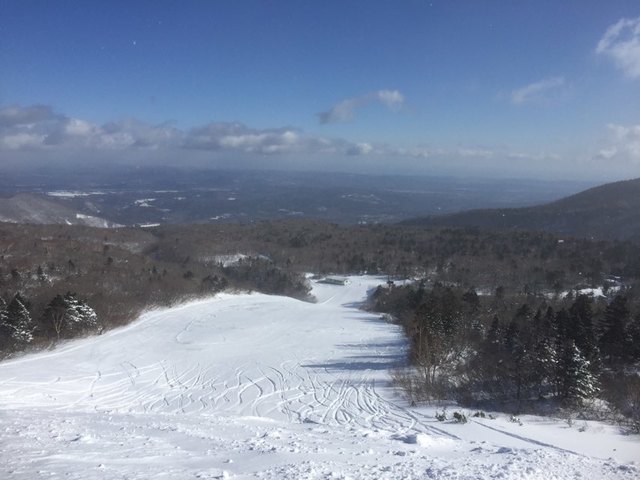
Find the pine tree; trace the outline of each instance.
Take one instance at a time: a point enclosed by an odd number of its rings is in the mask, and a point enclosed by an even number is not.
[[[562,344],[570,338],[568,334],[569,316],[568,312],[564,308],[558,311],[557,311],[554,317],[553,326],[557,336],[558,343]]]
[[[502,329],[499,318],[495,315],[486,336],[486,342],[490,345],[497,345],[502,334]]]
[[[26,302],[18,292],[0,315],[0,335],[2,336],[5,349],[18,350],[22,349],[33,340],[33,333],[34,326],[29,312],[26,306]]]
[[[7,305],[2,297],[0,297],[0,352],[8,349],[12,342],[11,341],[12,330],[9,326],[7,322],[8,316],[6,309]]]
[[[634,362],[640,360],[640,313],[635,316],[635,318],[627,325],[626,343],[625,356],[628,361]]]
[[[599,340],[600,348],[603,354],[610,362],[614,362],[622,360],[626,349],[627,339],[627,330],[626,325],[630,316],[630,312],[627,306],[627,298],[621,295],[617,295],[605,309],[604,316],[600,329],[600,336]]]
[[[556,373],[558,369],[558,356],[554,339],[550,336],[542,336],[539,340],[534,349],[534,358],[532,368],[532,381],[537,389],[538,396],[542,396],[546,394],[550,388],[549,387],[557,385],[556,378]]]
[[[572,339],[565,346],[561,359],[558,365],[559,369],[558,375],[560,382],[560,393],[562,398],[571,403],[575,403],[580,404],[584,400],[591,398],[598,392],[598,385],[597,378],[591,373],[590,364]]]
[[[529,343],[531,335],[530,328],[527,319],[530,317],[531,311],[529,307],[523,308],[524,306],[518,310],[515,316],[506,329],[504,339],[504,349],[505,357],[504,366],[505,374],[515,389],[515,399],[520,400],[528,395],[533,383],[535,358],[532,354]],[[521,322],[521,327],[517,326],[519,321]]]
[[[50,302],[45,311],[44,317],[55,332],[58,339],[62,337],[71,337],[98,329],[98,319],[94,310],[84,302],[77,299],[75,294],[69,292],[63,296],[58,295]]]
[[[596,343],[593,327],[593,299],[583,294],[577,296],[569,310],[569,315],[566,333],[567,337],[573,340],[582,353],[588,358],[592,357]]]
[[[66,305],[66,328],[69,333],[73,334],[77,334],[96,329],[97,327],[97,316],[94,310],[85,303],[79,300],[75,296],[75,294],[67,293],[64,298]]]
[[[492,323],[486,335],[484,340],[480,345],[480,350],[477,359],[477,369],[482,380],[483,389],[487,389],[492,390],[497,382],[502,370],[503,356],[503,350],[502,341],[504,333],[499,318],[495,315]]]

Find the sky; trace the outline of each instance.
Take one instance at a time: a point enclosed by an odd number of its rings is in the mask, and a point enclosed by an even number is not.
[[[380,174],[439,174],[599,180],[609,180],[640,177],[640,3],[636,0],[444,1],[326,0],[315,2],[283,1],[126,1],[0,0],[0,167],[54,165],[147,164],[229,168],[252,168],[342,171]]]

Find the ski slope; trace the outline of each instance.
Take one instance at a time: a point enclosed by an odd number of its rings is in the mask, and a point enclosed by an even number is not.
[[[129,326],[95,337],[66,343],[56,349],[0,363],[0,478],[142,479],[235,478],[363,478],[367,479],[430,478],[456,479],[507,478],[640,478],[640,443],[637,437],[621,435],[615,428],[592,422],[573,429],[557,420],[525,417],[522,426],[508,421],[507,415],[495,420],[482,419],[465,425],[435,421],[433,408],[411,408],[389,388],[389,370],[403,360],[405,345],[399,328],[357,308],[369,290],[385,280],[377,277],[351,277],[348,286],[314,284],[315,303],[258,294],[222,295],[173,308],[149,312]]]

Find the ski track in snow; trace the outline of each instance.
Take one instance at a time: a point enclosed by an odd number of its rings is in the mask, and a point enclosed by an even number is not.
[[[315,304],[260,294],[224,295],[174,308],[146,313],[133,324],[97,337],[67,343],[52,351],[29,355],[0,364],[0,478],[32,479],[58,477],[83,479],[202,478],[426,478],[440,479],[523,478],[639,478],[640,441],[601,426],[583,433],[562,430],[561,426],[520,428],[503,420],[473,421],[466,425],[436,422],[433,408],[410,408],[389,387],[389,369],[402,360],[405,347],[399,328],[356,308],[369,289],[385,281],[376,277],[352,277],[348,286],[314,284]],[[587,443],[604,440],[615,447],[599,451]]]

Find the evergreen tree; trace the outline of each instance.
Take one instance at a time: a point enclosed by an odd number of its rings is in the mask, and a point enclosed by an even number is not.
[[[64,298],[67,304],[67,317],[66,315],[67,330],[72,334],[79,334],[88,331],[95,330],[98,326],[98,320],[95,311],[88,305],[84,302],[79,300],[75,297],[75,294],[67,293]]]
[[[11,340],[12,330],[9,326],[7,322],[8,316],[6,309],[7,305],[2,297],[0,297],[0,351],[7,350],[11,344]]]
[[[44,317],[55,333],[57,338],[66,337],[72,337],[84,333],[96,330],[98,327],[98,321],[97,316],[94,310],[84,302],[77,299],[75,294],[69,292],[63,296],[58,294],[49,304],[44,313]]]
[[[569,340],[565,347],[560,361],[558,365],[559,369],[558,375],[560,382],[560,396],[571,403],[581,404],[583,400],[591,398],[598,392],[598,384],[597,379],[592,373],[590,369],[590,363],[582,353],[573,340]]]
[[[487,334],[485,342],[489,345],[495,348],[495,347],[499,342],[499,340],[502,334],[502,329],[499,318],[495,315],[491,324]]]
[[[628,361],[634,362],[640,360],[640,313],[635,316],[635,318],[628,324],[627,328],[625,356]]]
[[[476,390],[483,395],[488,393],[492,396],[504,394],[503,386],[504,386],[503,378],[504,374],[503,362],[504,358],[503,347],[503,342],[504,332],[498,317],[494,316],[493,320],[483,340],[478,347],[478,354],[471,360],[471,369],[474,373],[473,377],[469,380]]]
[[[514,395],[517,400],[521,399],[526,380],[526,350],[525,346],[521,340],[521,332],[517,324],[517,313],[515,318],[511,321],[507,327],[504,337],[504,345],[505,361],[504,363],[505,375],[515,389]]]
[[[627,344],[627,330],[626,325],[630,315],[626,297],[618,294],[609,304],[605,310],[603,320],[600,327],[600,335],[599,342],[601,351],[605,358],[611,362],[617,362],[623,359]]]
[[[466,310],[469,314],[473,314],[477,312],[480,306],[480,301],[479,297],[477,293],[474,289],[470,289],[462,295],[462,299],[466,306]]]
[[[550,336],[542,336],[534,348],[534,353],[532,365],[532,382],[537,391],[537,396],[543,396],[548,393],[550,389],[557,385],[556,376],[558,368],[558,356],[554,339]]]
[[[568,334],[569,326],[569,315],[567,311],[563,308],[557,312],[554,317],[554,323],[553,327],[555,331],[557,336],[557,340],[560,345],[570,338]]]
[[[566,337],[573,340],[582,353],[589,359],[593,355],[596,342],[593,326],[593,299],[582,294],[577,296],[569,310],[569,314],[566,332]]]
[[[0,336],[2,339],[4,349],[18,350],[22,349],[33,340],[33,336],[32,332],[34,327],[30,314],[26,306],[27,303],[18,292],[6,307],[0,314]]]
[[[505,331],[503,340],[504,350],[510,354],[511,354],[515,351],[521,347],[519,340],[519,329],[515,319],[510,322]]]

